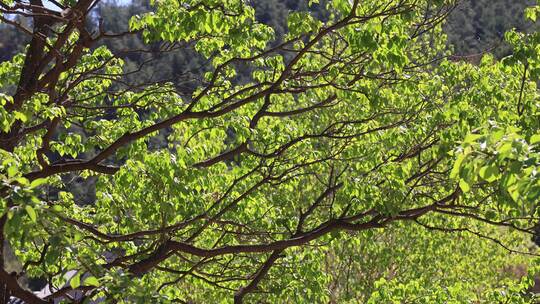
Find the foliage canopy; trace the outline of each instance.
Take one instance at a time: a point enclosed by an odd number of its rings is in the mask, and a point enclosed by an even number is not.
[[[61,12],[45,7],[40,0],[25,2],[0,0],[0,13],[25,14],[33,18],[31,40],[24,52],[0,64],[0,170],[1,234],[23,267],[13,276],[2,266],[0,277],[10,294],[29,303],[48,303],[56,299],[74,302],[70,297],[99,298],[112,302],[251,302],[351,302],[384,303],[407,301],[430,303],[478,301],[524,303],[532,300],[522,295],[531,282],[528,276],[518,281],[501,270],[520,264],[534,272],[536,249],[527,243],[538,220],[540,142],[537,81],[540,75],[540,33],[507,32],[506,39],[514,51],[500,62],[487,54],[478,66],[452,57],[441,26],[456,3],[443,0],[336,0],[310,4],[324,5],[329,13],[323,20],[306,10],[291,11],[287,18],[287,33],[277,44],[274,28],[256,21],[254,8],[242,0],[161,0],[152,2],[152,11],[132,18],[127,32],[87,26],[96,0],[60,1]],[[188,95],[169,82],[127,81],[123,56],[135,52],[165,52],[183,47],[205,58],[204,77],[185,76],[196,88]],[[97,178],[96,203],[81,205],[65,189],[74,179]],[[127,35],[142,35],[147,49],[128,49],[114,53],[104,46],[94,47],[99,41],[121,39]],[[45,277],[53,290],[45,299],[27,291],[17,277]],[[166,137],[167,147],[152,146],[153,138]],[[238,79],[237,70],[249,69],[250,79]],[[525,15],[534,20],[540,10],[532,6]],[[2,15],[0,20],[13,26],[23,26]]]

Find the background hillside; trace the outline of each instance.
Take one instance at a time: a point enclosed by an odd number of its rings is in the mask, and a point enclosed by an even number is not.
[[[510,29],[515,28],[519,31],[530,31],[538,28],[538,24],[526,23],[523,17],[523,9],[534,4],[535,0],[462,0],[450,17],[445,27],[449,43],[453,48],[456,55],[464,56],[487,52],[495,53],[499,57],[507,55],[509,51],[502,42],[504,33]],[[143,70],[147,78],[158,77],[163,80],[172,80],[178,83],[180,87],[186,86],[182,76],[188,71],[192,71],[199,68],[202,63],[184,50],[179,50],[157,55],[157,49],[155,49],[158,62],[146,66]],[[113,32],[124,30],[131,16],[142,13],[149,10],[149,1],[143,0],[135,0],[129,3],[113,1],[106,1],[101,4],[95,17],[95,24],[102,20],[103,26]],[[286,30],[286,19],[289,10],[308,10],[307,0],[252,0],[259,21],[269,24],[275,29],[277,37],[282,37]],[[0,24],[0,62],[7,60],[22,49],[27,41],[27,35],[16,31],[4,24]],[[139,37],[131,36],[121,40],[116,40],[112,43],[104,43],[117,52],[131,48],[143,48],[144,45]],[[145,61],[140,54],[131,53],[124,56],[131,68]],[[319,19],[325,19],[324,1],[319,5],[311,8]],[[19,22],[26,23],[25,19]]]

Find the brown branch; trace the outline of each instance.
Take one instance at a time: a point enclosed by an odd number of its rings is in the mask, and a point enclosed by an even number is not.
[[[223,153],[213,158],[194,164],[193,166],[198,168],[202,168],[209,167],[217,163],[222,161],[229,160],[236,155],[240,154],[243,152],[247,151],[247,145],[246,143],[242,143],[237,147],[229,151]]]
[[[243,298],[249,293],[253,292],[257,287],[260,282],[269,271],[275,262],[280,257],[283,250],[276,250],[271,254],[265,262],[258,270],[255,274],[251,282],[246,286],[241,288],[235,293],[234,298],[234,303],[239,304],[243,303]]]
[[[518,101],[517,110],[519,116],[523,116],[522,115],[525,109],[525,105],[524,105],[522,100],[523,98],[524,91],[527,78],[527,74],[529,65],[528,62],[524,64],[524,69],[521,81],[520,88],[520,92]]]
[[[23,289],[19,284],[16,278],[16,275],[12,275],[8,273],[3,269],[0,269],[0,282],[6,285],[10,293],[14,296],[24,301],[28,304],[48,304],[52,303],[52,302],[41,299],[35,295],[30,291]]]
[[[320,108],[321,108],[327,105],[333,101],[336,100],[337,96],[336,95],[332,95],[323,101],[308,107],[289,111],[278,112],[274,112],[268,111],[264,112],[264,116],[275,117],[287,117],[300,114]]]

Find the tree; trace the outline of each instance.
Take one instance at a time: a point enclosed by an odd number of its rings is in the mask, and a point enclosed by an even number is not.
[[[0,65],[0,86],[14,90],[1,95],[0,113],[2,236],[22,265],[20,272],[9,274],[3,266],[0,273],[6,292],[29,303],[104,298],[112,302],[288,302],[323,302],[331,300],[390,302],[414,296],[425,303],[473,298],[490,301],[533,301],[523,295],[530,281],[502,274],[499,268],[521,263],[535,271],[532,258],[538,251],[526,242],[538,220],[537,199],[540,187],[536,172],[538,165],[538,90],[540,34],[509,32],[507,38],[515,53],[499,62],[487,55],[479,66],[449,59],[441,24],[456,5],[448,1],[415,0],[361,1],[335,0],[327,4],[328,18],[323,21],[307,11],[291,11],[287,18],[288,32],[276,46],[272,27],[256,22],[253,8],[241,0],[156,1],[150,13],[133,17],[127,30],[111,31],[103,21],[96,29],[88,25],[97,1],[83,0],[54,3],[63,11],[51,10],[39,0],[28,2],[0,1],[1,12],[33,17],[30,44],[23,53]],[[207,59],[203,79],[189,78],[196,88],[189,97],[172,84],[147,78],[134,84],[125,81],[125,53],[165,52],[173,48],[189,48]],[[96,204],[80,206],[66,189],[66,175],[97,178]],[[139,33],[148,44],[143,48],[112,52],[104,46],[95,47],[98,41],[119,39]],[[42,298],[25,289],[17,277],[45,277],[54,293]],[[349,269],[361,269],[356,275],[372,275],[374,282],[363,282],[360,293],[350,292],[347,284],[359,284],[363,280],[334,274],[347,260]],[[489,271],[468,271],[454,261],[464,257],[471,263],[486,255],[494,258],[485,262]],[[251,71],[250,79],[239,81],[235,70],[241,65]],[[167,136],[166,148],[149,144],[156,136]],[[435,268],[454,270],[452,275],[437,278]],[[525,15],[534,20],[539,9],[532,7]],[[412,247],[415,240],[426,240],[426,248]],[[361,257],[369,257],[374,263],[362,264]],[[1,17],[5,23],[16,26],[9,17]],[[467,275],[473,283],[464,283],[461,277]],[[513,259],[508,252],[521,254]]]

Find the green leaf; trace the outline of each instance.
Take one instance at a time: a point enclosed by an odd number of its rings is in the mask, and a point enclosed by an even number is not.
[[[18,170],[16,166],[10,166],[9,168],[8,166],[7,173],[9,178],[12,178],[17,175],[18,171]]]
[[[499,155],[498,153],[499,159],[503,159],[507,157],[510,157],[512,153],[513,147],[512,148],[512,143],[505,143],[498,149]]]
[[[29,185],[29,180],[27,178],[23,177],[19,177],[15,178],[15,181],[20,184],[20,185],[25,187]]]
[[[33,180],[30,184],[30,188],[36,188],[46,183],[47,183],[47,179],[45,178],[40,178]]]
[[[465,143],[473,143],[477,141],[479,139],[483,137],[483,135],[477,134],[469,134],[465,137],[464,142]]]
[[[27,116],[23,113],[22,112],[14,111],[14,116],[16,120],[19,120],[23,122],[23,123],[27,121],[28,120]]]
[[[72,277],[70,281],[70,285],[72,289],[77,289],[81,284],[80,276],[80,272],[76,272],[78,273],[76,274]]]
[[[540,142],[540,134],[536,134],[532,136],[530,140],[530,144],[534,145]]]
[[[463,154],[459,154],[450,173],[450,178],[454,179],[455,178],[458,176],[461,168],[461,166],[466,156]]]
[[[349,13],[351,9],[351,6],[349,0],[333,0],[332,3],[335,8],[342,14],[344,14],[344,15]]]
[[[207,33],[211,33],[212,31],[212,14],[210,13],[208,13],[205,18],[205,20],[203,24],[204,29]]]
[[[29,205],[27,205],[26,204],[25,209],[30,218],[33,222],[36,222],[37,218],[37,215],[33,207]]]
[[[513,187],[508,188],[508,192],[513,200],[514,202],[518,202],[519,198],[520,198],[520,194],[516,185],[512,186]]]
[[[84,284],[82,285],[88,286],[92,286],[99,287],[100,285],[99,281],[96,277],[92,276],[90,276],[84,279]]]
[[[459,184],[460,187],[463,192],[465,193],[469,192],[471,188],[469,184],[464,179],[460,179]]]
[[[524,14],[526,18],[533,22],[536,22],[537,18],[537,15],[540,9],[540,7],[539,6],[535,6],[533,7],[529,7],[525,9],[525,13]]]
[[[498,168],[494,165],[488,165],[490,166],[486,166],[482,167],[479,171],[479,174],[481,178],[488,182],[492,182],[496,180],[499,173],[499,172]]]
[[[54,211],[56,212],[60,212],[64,209],[63,208],[61,205],[56,205],[58,204],[54,205],[50,208]]]

